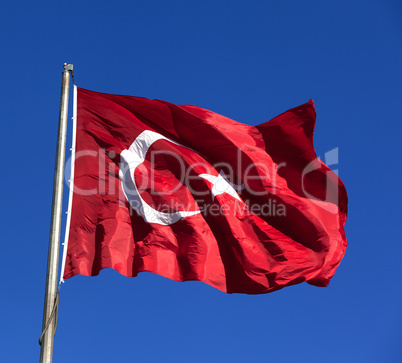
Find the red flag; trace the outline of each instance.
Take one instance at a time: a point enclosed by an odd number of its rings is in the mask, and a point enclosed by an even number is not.
[[[268,122],[256,127],[245,125],[199,107],[187,105],[181,106],[158,100],[98,93],[78,88],[76,92],[76,144],[74,152],[72,202],[66,235],[68,244],[64,266],[64,280],[78,274],[94,276],[103,268],[112,268],[126,276],[135,276],[142,271],[152,272],[177,281],[200,280],[228,293],[238,292],[252,294],[265,293],[304,281],[317,286],[327,286],[343,256],[347,245],[344,232],[347,210],[347,195],[342,182],[326,165],[317,159],[313,146],[315,111],[312,101],[288,111]]]

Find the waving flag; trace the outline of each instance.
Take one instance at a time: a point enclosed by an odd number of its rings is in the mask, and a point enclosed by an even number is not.
[[[347,244],[344,232],[347,210],[347,194],[339,177],[317,158],[313,146],[313,134],[315,123],[315,109],[312,101],[288,111],[268,122],[256,127],[243,124],[202,108],[189,105],[175,105],[164,101],[99,93],[78,88],[75,92],[75,123],[70,208],[63,265],[63,278],[67,279],[77,274],[92,276],[104,268],[112,268],[126,276],[134,276],[143,271],[152,272],[177,281],[194,280],[202,281],[228,293],[240,292],[252,294],[265,293],[304,281],[317,286],[326,286],[343,257]]]

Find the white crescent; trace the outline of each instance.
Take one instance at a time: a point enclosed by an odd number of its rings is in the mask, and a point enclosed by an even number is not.
[[[188,148],[158,133],[148,130],[141,133],[134,141],[129,148],[122,151],[120,155],[120,177],[122,188],[126,198],[133,209],[149,223],[154,223],[164,225],[169,225],[174,223],[184,217],[195,215],[201,213],[200,209],[192,211],[179,211],[171,213],[166,213],[158,211],[145,202],[138,191],[134,178],[134,174],[136,167],[144,162],[147,151],[153,143],[159,140],[166,140],[172,143],[183,147]]]

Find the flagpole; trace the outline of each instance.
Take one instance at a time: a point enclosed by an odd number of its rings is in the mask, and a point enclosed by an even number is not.
[[[60,241],[63,189],[65,154],[68,108],[70,77],[70,72],[72,72],[72,65],[65,64],[62,74],[62,79],[57,146],[54,179],[52,209],[49,244],[46,282],[42,332],[40,340],[41,347],[40,360],[41,363],[52,363],[54,335],[56,328],[58,299],[57,284]]]

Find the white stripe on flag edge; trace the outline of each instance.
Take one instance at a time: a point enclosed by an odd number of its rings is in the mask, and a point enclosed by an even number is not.
[[[73,106],[73,126],[72,139],[71,162],[71,168],[69,184],[69,196],[67,216],[65,235],[63,246],[63,253],[61,270],[60,275],[60,280],[59,285],[64,281],[63,277],[65,268],[66,256],[67,258],[68,241],[70,228],[71,216],[72,203],[73,195],[74,179],[75,159],[76,138],[77,120],[77,87],[78,86],[74,85]]]

